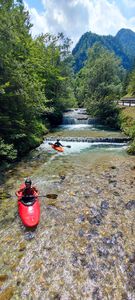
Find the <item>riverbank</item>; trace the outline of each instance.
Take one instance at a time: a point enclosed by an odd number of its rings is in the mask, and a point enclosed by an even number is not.
[[[135,155],[135,107],[124,107],[126,108],[122,108],[120,115],[121,129],[124,133],[130,137],[131,139],[132,140],[128,149],[128,153],[132,155]]]

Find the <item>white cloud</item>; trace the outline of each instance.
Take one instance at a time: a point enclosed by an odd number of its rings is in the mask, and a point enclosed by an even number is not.
[[[123,15],[121,13],[115,2],[111,3],[110,3],[106,0],[99,0],[97,1],[92,1],[94,2],[89,5],[89,28],[92,29],[90,30],[99,34],[105,35],[110,34],[115,35],[120,28],[128,27],[127,26],[127,21]]]
[[[135,0],[123,0],[124,4],[128,7],[131,8],[135,8]]]
[[[31,21],[34,25],[32,31],[34,35],[49,32],[53,34],[57,34],[58,32],[62,32],[68,37],[72,39],[74,45],[78,42],[79,38],[87,31],[91,31],[98,34],[105,35],[111,34],[114,35],[122,28],[129,28],[135,31],[135,18],[127,19],[123,16],[118,6],[116,1],[102,0],[42,0],[44,10],[41,14],[34,8],[29,9],[31,17]],[[135,2],[132,0],[123,0],[126,4],[135,5]]]

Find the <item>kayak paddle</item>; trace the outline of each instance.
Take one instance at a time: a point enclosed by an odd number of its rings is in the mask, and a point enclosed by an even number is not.
[[[22,197],[35,198],[43,197],[55,199],[59,196],[56,194],[47,194],[45,195],[38,195],[36,196],[32,195],[28,195]],[[14,198],[14,196],[10,195],[9,195],[5,198]]]

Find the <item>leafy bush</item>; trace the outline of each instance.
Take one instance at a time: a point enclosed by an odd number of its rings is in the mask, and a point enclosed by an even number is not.
[[[121,111],[119,119],[120,123],[121,130],[127,135],[130,137],[131,137],[132,141],[127,151],[130,155],[131,154],[135,155],[135,108],[133,107],[129,107],[131,108],[125,108],[125,109]]]
[[[15,150],[13,144],[9,144],[5,143],[3,139],[1,137],[0,140],[0,157],[1,161],[5,160],[10,161],[12,161],[16,159],[17,155],[17,150]]]
[[[135,139],[129,146],[127,152],[129,153],[127,154],[135,155]]]

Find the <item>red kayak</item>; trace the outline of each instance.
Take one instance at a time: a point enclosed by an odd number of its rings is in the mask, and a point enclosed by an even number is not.
[[[53,144],[50,146],[55,150],[59,152],[64,152],[64,148],[60,146],[57,146]]]
[[[38,198],[38,195],[35,191],[34,195],[25,197],[20,193],[20,196],[18,198],[18,212],[23,224],[27,227],[33,227],[38,225],[40,218],[40,206]],[[22,184],[21,187],[22,189]]]

